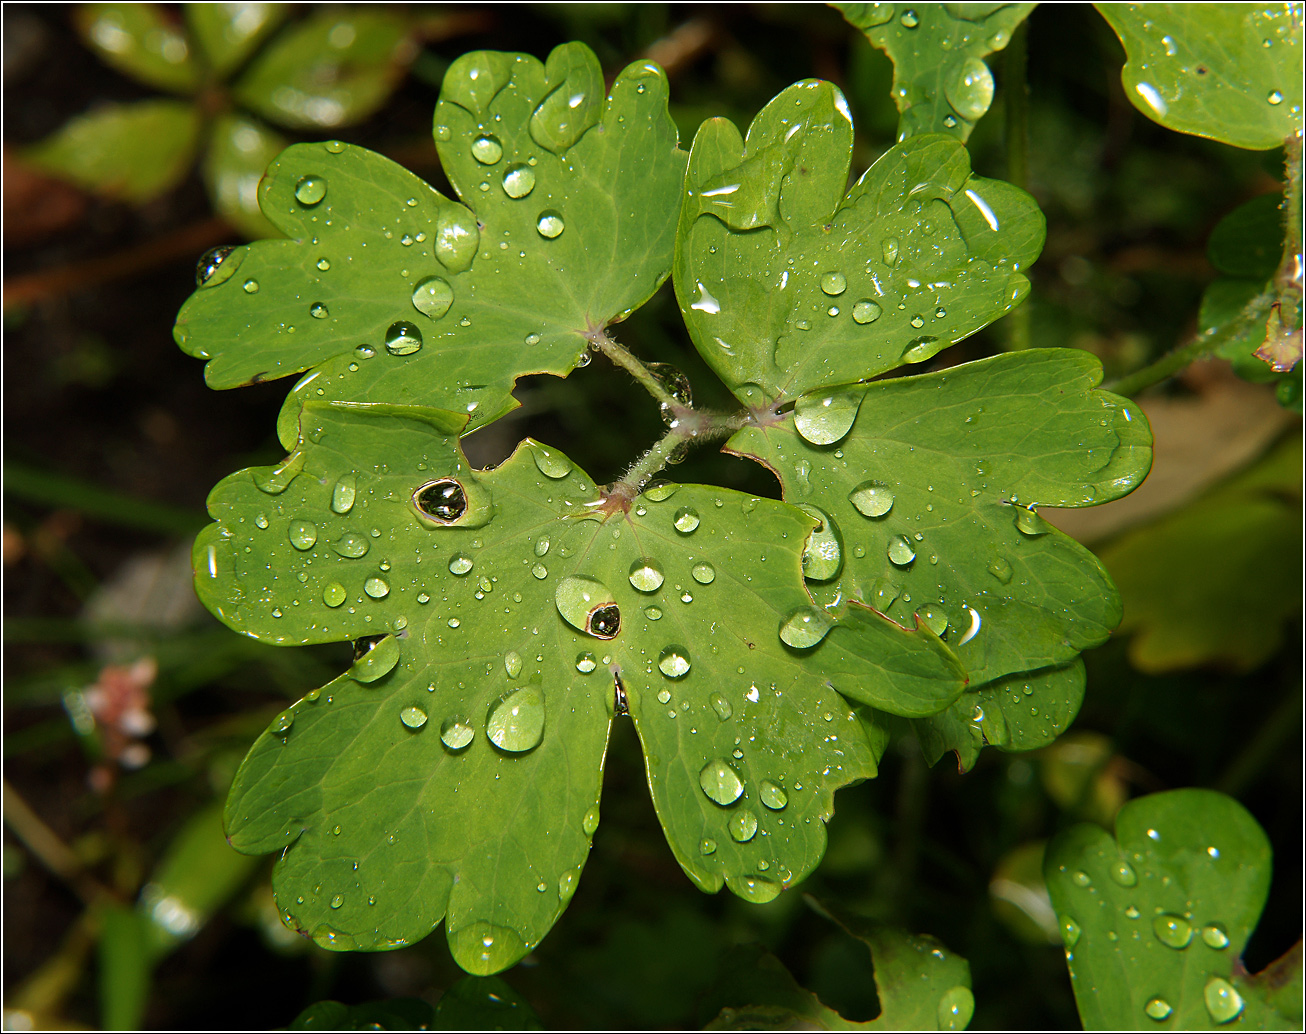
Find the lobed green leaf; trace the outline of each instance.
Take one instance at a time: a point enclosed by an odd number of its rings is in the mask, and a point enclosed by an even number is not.
[[[74,9],[73,24],[86,44],[106,63],[139,82],[174,93],[187,94],[195,92],[201,84],[201,73],[185,34],[162,5],[154,3],[117,2],[80,4]]]
[[[263,40],[282,23],[292,10],[292,4],[259,2],[255,3],[199,3],[186,5],[184,13],[190,33],[208,66],[217,77],[224,78],[235,70],[249,58]]]

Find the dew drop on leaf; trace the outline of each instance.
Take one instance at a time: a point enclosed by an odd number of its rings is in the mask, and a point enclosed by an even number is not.
[[[249,294],[254,294],[258,293],[260,286],[257,280],[251,278],[246,280],[243,285],[243,290]]]
[[[639,591],[647,593],[654,592],[663,585],[664,576],[657,562],[651,558],[645,557],[632,563],[628,576],[631,585]]]
[[[347,595],[344,587],[338,582],[331,582],[324,587],[322,595],[323,601],[328,607],[335,608],[341,606],[345,601]]]
[[[370,548],[366,539],[360,534],[353,532],[345,532],[332,545],[332,549],[341,556],[353,559],[360,558],[366,554]]]
[[[821,289],[826,295],[833,296],[841,295],[847,289],[847,279],[841,272],[833,271],[824,274],[821,279],[820,284]]]
[[[900,22],[905,28],[914,29],[919,25],[919,17],[913,9],[909,9],[900,16]]]
[[[729,701],[724,695],[719,692],[714,692],[710,698],[710,704],[720,720],[725,721],[729,719],[733,713],[733,708]]]
[[[854,424],[863,396],[859,394],[841,394],[821,395],[800,396],[795,405],[794,414],[795,427],[803,438],[810,443],[823,446],[836,443],[846,436]]]
[[[731,818],[728,825],[730,836],[736,841],[742,843],[750,841],[756,834],[758,826],[757,816],[749,810],[742,810],[735,813]]]
[[[974,1013],[974,997],[972,991],[964,986],[958,985],[946,991],[940,999],[937,1009],[938,1026],[940,1030],[964,1030],[968,1025]]]
[[[502,184],[504,192],[513,199],[520,199],[530,194],[536,185],[536,173],[527,165],[518,163],[508,167],[503,176]]]
[[[802,606],[790,613],[780,624],[779,633],[781,640],[786,644],[796,649],[810,649],[819,644],[826,636],[833,626],[833,621],[823,608],[812,606]]]
[[[945,85],[944,90],[947,100],[961,117],[973,123],[989,110],[994,95],[994,81],[988,68],[982,60],[972,57],[960,65]]]
[[[685,506],[676,511],[673,522],[676,531],[683,535],[688,535],[695,531],[700,523],[700,518],[695,508]]]
[[[1028,537],[1036,537],[1049,533],[1050,527],[1047,522],[1033,510],[1022,506],[1015,506],[1015,524],[1018,530]]]
[[[1222,950],[1229,945],[1229,937],[1223,926],[1218,923],[1211,923],[1204,926],[1201,931],[1202,940],[1211,948],[1217,950]]]
[[[583,652],[577,655],[575,665],[577,670],[585,675],[591,673],[597,668],[597,663],[593,654],[588,652]]]
[[[1178,950],[1184,950],[1191,942],[1193,931],[1190,923],[1181,916],[1168,913],[1162,913],[1153,919],[1153,928],[1156,939],[1166,946]]]
[[[569,576],[560,580],[555,590],[555,604],[561,616],[573,627],[597,638],[610,639],[616,636],[620,627],[620,614],[611,591],[606,585],[594,579],[582,576]]]
[[[213,287],[223,282],[233,274],[240,264],[243,255],[229,261],[229,258],[236,249],[236,245],[222,245],[206,251],[197,262],[195,270],[196,287]]]
[[[1172,1007],[1165,999],[1158,997],[1154,997],[1147,1002],[1144,1007],[1145,1014],[1150,1018],[1158,1022],[1167,1019],[1173,1011]]]
[[[442,277],[428,276],[418,282],[412,293],[412,302],[415,308],[424,315],[434,320],[442,317],[452,305],[454,296],[451,286]]]
[[[541,687],[535,683],[511,691],[495,701],[487,711],[486,724],[486,734],[495,746],[506,751],[519,753],[534,749],[542,740],[545,718],[544,696]]]
[[[572,464],[561,454],[537,444],[531,451],[536,466],[545,476],[555,480],[564,478],[573,471]]]
[[[725,760],[715,759],[706,763],[700,771],[699,780],[700,786],[706,796],[718,804],[724,806],[731,805],[743,795],[744,785],[738,773]]]
[[[310,307],[310,314],[313,318],[320,319],[326,319],[329,315],[329,311],[327,306],[321,302],[315,302]]]
[[[294,194],[297,201],[306,207],[316,205],[323,200],[327,192],[327,184],[325,178],[309,175],[300,178],[296,184]]]
[[[355,659],[349,671],[350,676],[359,682],[368,683],[375,681],[392,671],[398,662],[400,654],[399,644],[393,635],[365,636],[355,642]]]
[[[661,673],[668,679],[679,679],[685,676],[691,669],[691,662],[688,650],[680,645],[675,644],[665,647],[660,653],[658,661],[658,667]]]
[[[916,612],[916,616],[924,626],[928,628],[937,636],[942,636],[948,627],[948,618],[937,605],[931,605]]]
[[[509,650],[504,655],[504,666],[507,676],[511,679],[515,679],[520,675],[523,666],[523,662],[520,654],[513,650]]]
[[[876,518],[886,515],[891,509],[895,500],[894,492],[887,486],[877,481],[867,481],[858,485],[849,495],[849,499],[857,510],[867,517]]]
[[[878,319],[882,314],[882,307],[874,301],[869,299],[864,299],[853,304],[852,317],[855,322],[863,325],[871,323]]]
[[[788,793],[778,784],[770,780],[762,780],[759,789],[759,798],[766,807],[772,810],[782,810],[788,805]]]
[[[413,354],[421,349],[424,340],[420,331],[414,324],[404,321],[396,321],[387,330],[384,337],[384,344],[386,349],[391,355],[402,356]]]
[[[711,838],[703,838],[700,842],[700,853],[705,856],[711,856],[717,849],[717,844],[715,840]]]
[[[475,730],[468,720],[459,714],[447,718],[442,722],[440,738],[445,747],[454,752],[463,750],[471,743],[475,735]]]
[[[417,730],[424,726],[427,721],[427,714],[421,709],[415,706],[411,706],[401,710],[400,717],[403,724],[410,729]]]
[[[1128,862],[1122,860],[1111,866],[1109,873],[1112,880],[1119,885],[1126,888],[1136,886],[1138,881],[1136,872]]]
[[[566,227],[562,215],[553,210],[545,210],[538,216],[536,227],[539,235],[547,239],[554,239],[560,236]]]
[[[1009,584],[1013,575],[1013,570],[1009,561],[1002,557],[997,557],[988,564],[988,572],[1002,584]]]
[[[464,576],[470,573],[474,566],[474,561],[464,553],[458,553],[452,556],[448,565],[448,570],[456,576]]]
[[[889,237],[882,240],[882,253],[885,264],[893,268],[897,263],[899,251],[899,242],[897,238]]]
[[[503,149],[500,141],[492,135],[482,135],[474,140],[471,145],[472,156],[481,164],[486,165],[494,165],[502,159]]]
[[[645,607],[644,612],[645,616],[651,621],[655,621],[660,620],[663,615],[662,609],[654,605]]]
[[[819,522],[810,534],[804,546],[801,560],[804,577],[812,581],[829,581],[839,574],[843,566],[842,550],[843,546],[842,535],[834,519],[817,507],[800,503],[800,508]]]
[[[913,562],[916,556],[914,549],[906,537],[901,535],[891,537],[885,552],[892,563],[899,567],[907,567]]]
[[[715,569],[712,564],[704,561],[695,564],[691,570],[691,574],[695,581],[704,585],[710,584],[715,580],[716,574]]]
[[[586,836],[592,836],[597,829],[600,823],[600,813],[598,807],[591,807],[585,813],[582,819],[582,829]]]
[[[317,528],[313,523],[305,521],[293,521],[288,527],[288,538],[294,548],[301,551],[306,551],[313,547],[317,539]]]
[[[375,599],[380,599],[385,597],[389,593],[390,587],[384,579],[374,576],[365,580],[364,587],[364,591],[371,597]]]
[[[286,734],[291,728],[294,721],[294,716],[293,712],[286,710],[278,714],[272,723],[272,729],[275,734]]]
[[[1226,979],[1219,977],[1213,977],[1205,985],[1203,995],[1205,1005],[1213,1021],[1218,1024],[1230,1023],[1243,1011],[1244,1001],[1238,991]]]
[[[443,478],[428,483],[418,488],[414,493],[413,500],[418,510],[434,520],[443,523],[452,523],[461,518],[467,509],[466,495],[461,485],[456,479]]]
[[[1063,941],[1067,948],[1072,948],[1077,944],[1081,934],[1081,928],[1072,917],[1062,914],[1059,918],[1059,927]]]

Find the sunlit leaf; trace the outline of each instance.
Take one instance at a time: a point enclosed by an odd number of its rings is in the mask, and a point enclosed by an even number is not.
[[[106,63],[140,82],[172,92],[186,94],[194,92],[200,86],[200,72],[185,33],[160,3],[91,3],[80,5],[75,9],[73,21],[80,35]]]
[[[250,2],[189,3],[183,9],[192,35],[209,66],[218,77],[224,78],[239,67],[292,10],[292,5],[284,3]]]
[[[260,211],[258,200],[258,187],[267,167],[285,147],[285,140],[258,121],[237,115],[224,115],[217,119],[202,168],[215,209],[249,238],[276,237],[278,232]]]
[[[1078,825],[1055,837],[1047,847],[1044,870],[1061,929],[1080,1015],[1087,1030],[1160,1027],[1179,1030],[1213,1030],[1235,1025],[1243,1029],[1299,1029],[1302,1022],[1301,995],[1273,995],[1273,983],[1300,983],[1301,952],[1288,959],[1274,981],[1248,977],[1240,959],[1269,892],[1271,852],[1268,838],[1252,816],[1233,799],[1208,790],[1186,789],[1151,795],[1126,804],[1116,817],[1114,838],[1097,824]]]

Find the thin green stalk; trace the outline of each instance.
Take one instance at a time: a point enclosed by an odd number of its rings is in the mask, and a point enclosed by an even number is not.
[[[1004,53],[1003,70],[1005,137],[1008,181],[1023,190],[1028,189],[1028,99],[1027,68],[1027,23],[1022,22],[1014,32]],[[1009,314],[1005,321],[1007,336],[1006,346],[1009,352],[1031,348],[1031,311],[1028,298]]]
[[[675,411],[686,408],[680,400],[674,397],[641,361],[609,335],[604,328],[591,328],[585,336],[591,345],[617,365],[632,375],[650,394],[657,401]]]
[[[1221,326],[1204,331],[1185,344],[1138,371],[1120,379],[1107,387],[1113,393],[1129,397],[1176,374],[1195,361],[1211,355],[1227,342],[1240,336],[1253,327],[1263,328],[1275,299],[1273,292],[1267,290],[1259,294],[1249,302],[1237,318]]]

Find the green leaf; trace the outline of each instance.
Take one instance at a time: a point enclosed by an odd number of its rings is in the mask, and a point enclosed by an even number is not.
[[[1102,560],[1115,576],[1125,603],[1121,631],[1134,633],[1128,650],[1131,662],[1142,671],[1165,672],[1213,663],[1245,672],[1257,668],[1278,650],[1286,621],[1301,610],[1301,438],[1295,435],[1250,471],[1202,499],[1147,526],[1130,531],[1103,549]]]
[[[185,14],[190,31],[209,67],[218,78],[225,78],[245,61],[265,38],[282,23],[292,9],[291,3],[237,2],[233,3],[199,3],[186,5]]]
[[[516,406],[510,394],[515,377],[528,373],[566,374],[587,357],[586,330],[622,318],[650,297],[670,270],[675,204],[685,160],[666,108],[666,79],[656,67],[642,62],[623,71],[604,106],[597,60],[577,44],[556,49],[547,66],[527,56],[484,52],[459,59],[450,69],[437,114],[437,143],[453,184],[474,211],[448,201],[410,173],[371,152],[342,144],[297,144],[272,166],[261,190],[264,212],[293,240],[257,243],[241,254],[241,275],[197,292],[180,312],[176,334],[184,349],[210,360],[205,376],[215,388],[316,368],[286,403],[280,426],[282,442],[292,448],[299,404],[304,398],[385,399],[399,403],[438,404],[470,415],[473,428]],[[325,184],[325,196],[307,204],[295,198],[302,182]],[[558,115],[555,98],[592,100]],[[560,153],[548,150],[569,133],[580,137]],[[542,215],[556,211],[560,222],[546,224],[547,237],[538,228]],[[578,111],[588,120],[584,126],[567,120]]]
[[[259,184],[268,166],[286,146],[286,141],[262,123],[239,115],[222,115],[216,121],[202,169],[215,210],[251,239],[279,236],[277,231],[259,209]]]
[[[885,3],[834,3],[849,22],[864,33],[869,41],[892,59],[895,70],[892,95],[900,113],[898,140],[926,133],[947,133],[965,142],[978,119],[988,111],[995,91],[992,73],[982,58],[1007,46],[1013,32],[1037,5],[1033,3],[940,3],[911,6]]]
[[[1281,210],[1281,196],[1277,193],[1264,193],[1242,204],[1223,218],[1212,232],[1208,242],[1208,256],[1214,268],[1227,275],[1265,281],[1272,277],[1278,267],[1283,250],[1284,216]]]
[[[378,1030],[431,1030],[435,1015],[435,1011],[429,1003],[417,998],[401,998],[377,1001],[351,1006],[332,1000],[320,1001],[304,1009],[289,1025],[288,1030],[342,1030],[355,1031]]]
[[[1268,838],[1252,816],[1233,799],[1209,790],[1183,789],[1143,797],[1125,804],[1116,817],[1114,838],[1096,824],[1077,825],[1055,837],[1048,846],[1044,869],[1054,908],[1058,912],[1078,1009],[1086,1029],[1137,1029],[1162,1023],[1170,1030],[1212,1030],[1236,1023],[1242,1029],[1300,1029],[1302,1014],[1300,997],[1268,1000],[1264,983],[1248,977],[1239,958],[1264,906],[1269,891],[1271,850]]]
[[[247,852],[284,851],[273,880],[283,911],[326,948],[392,947],[424,937],[445,914],[451,950],[462,967],[482,975],[508,967],[539,942],[569,901],[596,827],[602,766],[619,686],[643,745],[654,803],[679,863],[699,886],[765,902],[816,867],[836,787],[874,775],[883,740],[857,718],[839,692],[889,711],[918,715],[940,710],[960,694],[964,678],[952,655],[931,632],[910,632],[861,607],[818,612],[801,585],[801,549],[815,522],[791,506],[703,486],[656,487],[605,520],[597,487],[562,455],[529,440],[493,472],[470,471],[456,444],[463,418],[437,411],[375,405],[306,405],[301,446],[282,466],[236,473],[217,486],[208,503],[216,521],[196,542],[197,589],[209,608],[235,629],[278,644],[371,638],[350,672],[286,710],[256,742],[236,778],[226,814],[232,845]]]
[[[120,105],[106,105],[72,119],[51,136],[23,151],[24,160],[38,169],[94,193],[132,203],[143,203],[171,189],[185,177],[197,149],[201,121],[198,109],[187,103],[168,100],[153,100]]]
[[[361,122],[381,107],[389,97],[416,53],[408,19],[386,10],[332,6],[288,28],[262,52],[236,83],[232,91],[238,102],[276,124],[296,130],[324,130]]]
[[[544,1029],[529,1004],[504,981],[495,977],[467,977],[452,985],[436,1004],[431,1030],[539,1030]]]
[[[787,501],[818,508],[843,539],[838,572],[817,593],[864,602],[905,626],[926,625],[945,637],[968,672],[971,690],[1006,675],[1069,663],[1080,651],[1102,643],[1120,618],[1119,599],[1106,572],[1092,555],[1037,514],[1036,507],[1076,507],[1105,502],[1130,492],[1149,470],[1151,434],[1143,413],[1127,400],[1095,388],[1102,378],[1099,362],[1078,350],[1026,350],[915,377],[850,386],[803,397],[786,416],[760,419],[731,438],[729,451],[758,459],[777,473]],[[1071,677],[1059,675],[1040,690],[1049,700],[1036,724],[1045,730],[1074,713],[1078,692]],[[968,693],[944,722],[969,722],[975,702]],[[1010,697],[1013,686],[994,689],[998,701]],[[1020,743],[1035,731],[1014,733]]]
[[[1207,137],[1239,147],[1257,150],[1279,146],[1301,126],[1303,95],[1301,68],[1303,59],[1300,16],[1291,5],[1197,4],[1184,3],[1112,4],[1095,4],[1125,46],[1127,60],[1121,75],[1125,91],[1134,106],[1153,121],[1173,130]]]
[[[711,999],[726,1005],[706,1029],[731,1030],[781,1029],[863,1030],[964,1030],[975,1010],[968,963],[928,935],[914,935],[844,914],[835,918],[850,935],[863,941],[870,950],[881,1013],[867,1022],[847,1021],[799,985],[781,962],[759,945],[743,945],[733,948],[722,963],[722,975]]]
[[[195,92],[200,84],[200,73],[186,37],[172,16],[158,3],[95,3],[79,5],[74,12],[73,22],[81,37],[106,63],[127,75],[149,85],[175,93],[188,94]]]
[[[140,1029],[148,1002],[153,960],[148,941],[147,919],[137,912],[118,904],[110,904],[101,909],[98,948],[99,972],[99,994],[102,1026],[107,1030],[131,1030]]]
[[[1029,290],[1023,270],[1037,257],[1044,239],[1044,219],[1030,196],[1008,184],[973,176],[962,143],[941,135],[916,136],[889,150],[844,194],[851,157],[852,127],[844,97],[829,83],[806,81],[786,89],[757,115],[744,142],[731,122],[718,118],[702,124],[691,151],[676,247],[675,285],[684,318],[698,351],[742,401],[753,406],[794,396],[817,386],[862,380],[909,363],[920,363],[1011,310]]]

